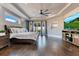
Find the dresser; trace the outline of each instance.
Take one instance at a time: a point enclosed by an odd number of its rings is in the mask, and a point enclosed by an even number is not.
[[[9,44],[9,39],[7,35],[4,34],[6,33],[0,33],[0,49],[6,46],[9,46],[10,42]]]

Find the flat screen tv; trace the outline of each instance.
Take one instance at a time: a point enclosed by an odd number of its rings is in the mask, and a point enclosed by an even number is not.
[[[70,16],[67,18],[65,18],[64,23],[64,29],[65,29],[72,30],[70,29],[74,30],[72,29],[79,30],[79,13],[75,13],[75,14]]]

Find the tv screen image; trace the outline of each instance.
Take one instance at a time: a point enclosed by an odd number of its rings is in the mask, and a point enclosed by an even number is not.
[[[79,13],[77,13],[69,17],[64,20],[64,29],[73,29],[78,30],[79,28]]]

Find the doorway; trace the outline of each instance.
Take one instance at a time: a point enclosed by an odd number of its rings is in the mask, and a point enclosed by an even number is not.
[[[41,21],[29,21],[29,31],[32,32],[39,32],[41,36],[43,36],[47,35],[47,21],[43,21],[45,20]]]

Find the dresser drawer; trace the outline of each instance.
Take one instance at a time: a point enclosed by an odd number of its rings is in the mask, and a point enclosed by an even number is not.
[[[9,41],[7,40],[2,40],[1,42],[0,40],[0,44],[7,42]]]
[[[4,46],[8,45],[9,41],[8,37],[4,36],[0,36],[0,48],[4,47]]]
[[[8,45],[8,42],[4,42],[0,43],[0,48],[1,48]]]
[[[0,37],[0,41],[5,39],[6,41],[7,37]]]
[[[1,44],[0,42],[0,46],[8,44],[8,42],[2,42]]]

